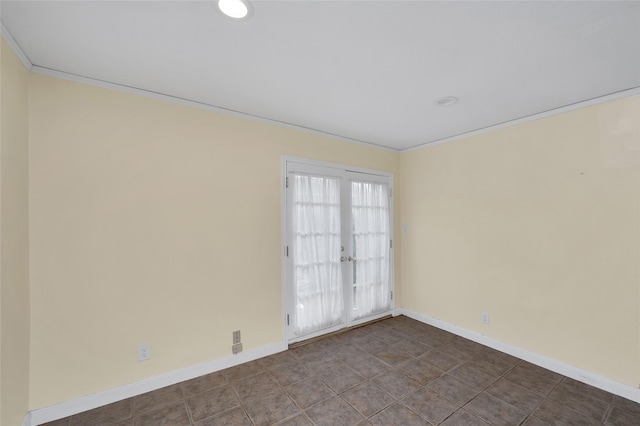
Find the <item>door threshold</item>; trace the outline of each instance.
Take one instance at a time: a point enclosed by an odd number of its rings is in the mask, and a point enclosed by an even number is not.
[[[329,333],[319,336],[315,337],[305,340],[293,343],[288,345],[288,349],[292,349],[306,345],[312,343],[350,331],[366,326],[373,324],[377,322],[392,318],[391,314],[360,324],[350,327],[342,329]]]

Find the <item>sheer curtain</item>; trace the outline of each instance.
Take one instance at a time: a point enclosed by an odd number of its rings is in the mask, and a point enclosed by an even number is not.
[[[357,319],[390,309],[391,304],[390,287],[390,234],[389,197],[387,185],[377,183],[353,181],[351,185],[352,204],[353,251],[355,260],[353,266],[353,308],[352,319]]]
[[[293,278],[295,286],[296,318],[296,335],[303,335],[335,325],[339,324],[343,321],[344,307],[341,264],[340,181],[336,178],[293,174],[293,210],[292,214],[293,238]]]

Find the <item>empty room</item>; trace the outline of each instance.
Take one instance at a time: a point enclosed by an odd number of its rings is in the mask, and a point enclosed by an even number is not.
[[[0,426],[423,425],[463,426],[640,425],[640,1],[302,1],[236,0],[130,1],[1,1],[0,122]]]

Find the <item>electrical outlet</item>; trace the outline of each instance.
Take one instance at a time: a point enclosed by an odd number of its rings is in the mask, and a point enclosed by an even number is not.
[[[242,343],[237,343],[232,346],[232,352],[233,354],[237,354],[242,351],[243,347],[242,348]]]
[[[233,332],[233,343],[234,345],[240,343],[241,343],[241,331],[239,330]]]
[[[138,347],[138,361],[142,361],[149,360],[151,356],[151,352],[150,345],[148,344],[143,344]]]
[[[487,312],[483,312],[481,315],[481,322],[484,324],[489,324],[489,314]]]

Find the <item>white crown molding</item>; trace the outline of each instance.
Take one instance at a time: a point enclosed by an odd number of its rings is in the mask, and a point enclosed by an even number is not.
[[[281,341],[234,355],[228,356],[135,382],[53,405],[33,410],[27,414],[22,426],[36,426],[129,398],[198,377],[281,352],[289,348],[285,342]]]
[[[505,353],[578,381],[633,401],[640,403],[640,389],[615,381],[611,379],[551,358],[502,342],[478,333],[404,308],[396,309],[399,314],[403,314],[418,321],[425,323]]]
[[[213,105],[150,91],[134,87],[127,86],[68,73],[35,65],[34,64],[30,70],[35,73],[39,74],[71,81],[151,98],[179,104],[213,112],[221,113],[286,128],[359,145],[391,152],[399,152],[399,150],[325,132],[319,130],[271,119]]]
[[[3,37],[7,42],[27,70],[32,71],[33,65],[26,55],[6,28],[3,23],[0,22],[0,31]]]
[[[206,110],[230,115],[299,131],[381,150],[400,153],[413,151],[455,141],[472,136],[560,114],[610,101],[632,96],[640,95],[640,87],[633,88],[578,102],[568,105],[468,132],[402,149],[397,149],[375,144],[285,122],[266,118],[221,107],[123,85],[91,78],[33,65],[29,59],[3,24],[0,21],[1,33],[27,70],[40,74],[123,92],[180,104]]]
[[[430,147],[446,143],[455,141],[472,136],[536,120],[557,115],[579,109],[588,107],[615,100],[637,95],[640,95],[640,87],[629,89],[594,98],[535,114],[476,130],[441,139],[400,150],[403,153]]]
[[[582,101],[569,105],[557,108],[464,133],[402,149],[397,149],[375,144],[285,122],[266,118],[234,110],[137,88],[91,78],[33,65],[2,23],[2,34],[26,68],[30,71],[39,74],[122,92],[170,102],[213,112],[221,113],[312,134],[354,144],[391,152],[402,153],[417,150],[455,141],[476,135],[548,117],[599,104],[640,94],[640,87],[633,88]]]

